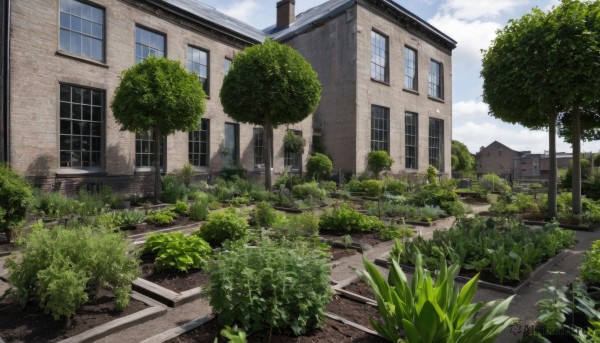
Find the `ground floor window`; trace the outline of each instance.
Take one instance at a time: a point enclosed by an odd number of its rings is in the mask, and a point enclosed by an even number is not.
[[[61,167],[102,167],[103,126],[105,103],[105,91],[63,84],[60,87],[60,108],[59,112],[60,126],[59,151]]]
[[[153,167],[155,155],[154,150],[154,135],[153,130],[149,130],[149,131],[143,134],[136,134],[136,154],[135,167]],[[159,159],[160,167],[164,167],[164,137],[160,141]]]
[[[264,158],[265,149],[264,138],[264,128],[253,128],[254,154],[254,169],[264,169],[265,165]]]
[[[437,168],[440,172],[444,172],[444,121],[440,119],[430,118],[429,121],[429,164]]]
[[[232,123],[225,123],[225,138],[223,147],[221,152],[224,156],[225,165],[230,166],[234,166],[238,164],[239,160],[239,125]]]
[[[417,113],[407,112],[405,114],[405,168],[410,169],[418,169],[417,157],[418,155],[418,117]]]
[[[302,168],[302,152],[293,152],[285,148],[284,153],[284,167],[288,170],[296,172],[300,172]],[[289,130],[298,136],[302,136],[302,132],[298,130]]]
[[[382,107],[373,105],[371,115],[371,151],[381,150],[386,151],[389,155],[389,109]]]
[[[201,119],[201,123],[196,131],[189,132],[188,154],[189,158],[189,163],[195,166],[202,167],[208,167],[209,163],[209,131],[210,133],[209,119]]]

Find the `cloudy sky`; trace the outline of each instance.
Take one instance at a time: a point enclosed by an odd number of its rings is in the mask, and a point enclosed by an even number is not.
[[[477,152],[481,146],[486,146],[495,140],[499,141],[515,150],[529,150],[535,153],[541,153],[548,149],[548,134],[543,131],[532,131],[517,125],[506,124],[489,116],[487,105],[481,101],[482,81],[480,77],[481,59],[481,49],[487,49],[495,35],[495,31],[505,26],[509,19],[518,18],[535,7],[547,10],[560,1],[557,0],[394,0],[399,4],[444,32],[459,43],[453,54],[453,138],[466,144],[472,153]],[[275,18],[276,0],[201,0],[206,4],[214,7],[218,10],[261,29],[273,25]],[[327,0],[296,0],[296,14],[325,2]],[[582,151],[600,152],[600,142],[587,142],[582,144]],[[571,152],[571,145],[558,138],[557,143],[557,151]]]

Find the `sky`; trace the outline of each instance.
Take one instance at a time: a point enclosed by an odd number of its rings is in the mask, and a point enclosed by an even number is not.
[[[472,154],[476,153],[481,147],[486,146],[496,140],[517,151],[530,151],[534,153],[542,153],[548,150],[548,134],[544,131],[533,131],[518,125],[507,124],[488,115],[488,106],[482,100],[482,80],[480,76],[482,54],[481,50],[489,47],[495,36],[495,32],[505,26],[509,19],[518,19],[535,7],[548,10],[560,0],[393,0],[402,6],[423,19],[457,41],[457,47],[453,52],[452,67],[453,122],[452,139],[465,143]],[[222,12],[247,23],[257,28],[262,29],[274,24],[277,0],[202,0],[202,2],[213,7]],[[327,0],[296,0],[296,15],[326,1]],[[600,141],[582,143],[582,152],[600,152]],[[559,137],[557,141],[557,152],[571,152],[571,146]]]

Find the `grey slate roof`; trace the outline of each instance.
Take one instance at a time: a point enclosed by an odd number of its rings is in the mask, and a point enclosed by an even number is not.
[[[197,0],[163,0],[159,2],[166,3],[202,20],[210,23],[214,25],[219,29],[229,33],[235,36],[244,36],[256,42],[262,42],[266,39],[266,35],[260,30],[216,10],[216,9]]]

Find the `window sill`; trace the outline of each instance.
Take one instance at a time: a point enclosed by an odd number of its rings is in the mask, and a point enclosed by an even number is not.
[[[371,78],[371,81],[377,83],[388,86],[390,86],[390,83],[385,81],[378,80],[373,78]]]
[[[107,174],[103,169],[98,167],[88,168],[78,168],[62,167],[57,170],[56,175],[58,177],[67,177],[90,176],[106,176]]]
[[[429,99],[433,101],[441,103],[445,103],[444,99],[439,98],[431,96],[428,96],[428,100]]]
[[[401,89],[405,92],[410,93],[416,95],[420,95],[420,93],[416,90],[405,88]]]
[[[105,63],[95,60],[84,57],[67,52],[65,51],[60,50],[56,51],[56,55],[57,55],[73,59],[90,64],[105,68],[109,68],[109,65]]]

